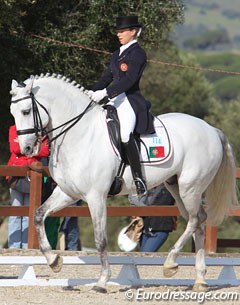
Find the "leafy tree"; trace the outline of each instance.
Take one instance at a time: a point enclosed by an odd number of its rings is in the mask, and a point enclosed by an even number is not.
[[[203,72],[206,77],[213,85],[213,90],[217,98],[222,102],[228,102],[231,100],[236,99],[240,95],[239,82],[239,76],[237,75],[226,73],[229,72],[240,72],[240,67],[239,54],[235,54],[227,52],[223,52],[225,53],[205,54],[197,53],[196,55],[197,59],[202,67],[218,70],[222,70],[222,73],[209,71],[205,71]]]
[[[167,33],[173,24],[182,20],[181,1],[167,0],[162,6],[158,3],[146,1],[121,1],[113,0],[110,5],[107,0],[90,1],[83,0],[79,1],[72,1],[67,4],[61,1],[55,1],[52,8],[48,7],[47,19],[43,14],[42,18],[37,17],[38,12],[45,6],[45,1],[37,1],[35,6],[26,19],[26,23],[31,32],[40,33],[44,36],[63,41],[71,42],[91,48],[109,52],[113,52],[119,45],[114,30],[116,15],[134,14],[138,14],[140,22],[144,25],[144,32],[142,37],[142,41],[144,45],[149,47],[159,45],[162,40],[167,38]],[[60,45],[56,45],[40,40],[34,40],[30,39],[29,42],[37,52],[37,62],[40,58],[41,67],[45,67],[50,71],[63,73],[86,85],[92,84],[104,68],[106,63],[109,59],[109,55],[105,55],[102,53],[92,52],[83,48],[68,48]],[[38,19],[37,25],[34,21],[29,27],[28,21]],[[60,12],[56,15],[54,11],[57,7]],[[174,8],[169,11],[168,8]]]
[[[235,99],[239,96],[240,96],[239,77],[240,76],[228,76],[221,79],[220,79],[214,83],[214,88],[215,96],[221,100],[223,102],[228,102]]]
[[[199,36],[200,37],[190,39],[185,41],[183,45],[187,48],[190,48],[195,50],[198,49],[204,50],[205,49],[210,49],[208,48],[214,49],[216,48],[218,44],[226,44],[230,43],[230,39],[227,30],[222,28],[216,30],[208,31]]]
[[[46,6],[46,0],[6,0],[0,2],[0,52],[1,56],[0,67],[1,96],[0,105],[2,119],[0,129],[1,143],[5,143],[1,150],[1,160],[5,163],[8,152],[8,126],[13,122],[9,112],[9,90],[12,79],[23,80],[27,78],[32,74],[38,74],[48,72],[60,73],[73,79],[85,86],[93,84],[109,59],[109,55],[91,51],[85,48],[72,47],[34,38],[31,34],[37,34],[57,40],[72,43],[90,48],[111,52],[117,47],[118,43],[114,31],[115,17],[119,15],[132,14],[137,14],[144,27],[144,32],[141,38],[143,45],[149,48],[156,47],[168,39],[168,31],[177,23],[183,21],[182,0],[168,0],[161,3],[152,1],[132,1],[124,0],[120,2],[116,0],[111,1],[101,0],[77,0],[65,1],[59,0],[49,1]]]
[[[233,147],[236,156],[237,164],[240,164],[240,151],[239,142],[240,134],[239,123],[240,103],[240,99],[229,102],[228,104],[214,103],[213,103],[208,115],[205,119],[211,124],[216,127],[222,130],[228,137]]]
[[[197,60],[202,67],[213,69],[226,71],[233,72],[238,72],[240,71],[240,67],[239,54],[236,54],[228,52],[223,52],[211,54],[199,52],[195,54],[197,58]],[[227,77],[228,75],[227,73],[223,73],[208,71],[204,71],[204,74],[208,80],[212,83],[220,79]]]
[[[176,62],[180,65],[191,66],[196,66],[197,64],[195,58],[189,54],[178,54],[177,50],[172,46],[168,45],[164,45],[162,49],[150,54],[149,59],[149,66],[144,75],[142,86],[144,94],[152,103],[153,107],[153,111],[157,114],[169,112],[184,112],[202,118],[207,115],[209,107],[213,101],[212,90],[211,86],[201,72],[193,69],[189,69],[178,67],[169,66],[165,64],[160,64],[159,61],[167,63]]]

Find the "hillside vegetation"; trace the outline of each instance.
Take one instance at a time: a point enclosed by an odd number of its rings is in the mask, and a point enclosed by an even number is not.
[[[204,74],[209,81],[213,86],[213,90],[215,97],[221,101],[221,102],[225,103],[238,98],[240,95],[240,90],[239,81],[240,75],[236,74],[230,74],[233,72],[240,73],[240,54],[228,52],[209,53],[203,52],[197,52],[195,54],[199,63],[201,67],[209,69],[218,70],[222,70],[222,72],[216,71],[217,72],[205,71]]]
[[[190,48],[198,45],[201,49],[212,49],[224,50],[235,49],[240,49],[240,35],[239,31],[240,25],[240,4],[238,0],[224,1],[226,0],[188,0],[184,2],[185,4],[185,20],[183,25],[179,25],[173,40],[180,46]],[[219,37],[225,38],[222,40],[218,38],[213,46],[209,41],[214,41],[216,38],[216,32]]]

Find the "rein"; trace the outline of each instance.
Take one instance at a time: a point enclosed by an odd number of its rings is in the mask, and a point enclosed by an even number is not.
[[[31,98],[32,102],[33,116],[34,124],[34,128],[27,129],[21,130],[17,130],[17,135],[23,135],[35,133],[35,134],[38,139],[44,137],[42,136],[48,137],[48,134],[54,131],[71,123],[73,123],[50,140],[48,138],[48,143],[50,144],[63,134],[69,130],[84,116],[87,111],[94,103],[92,100],[90,102],[84,110],[84,111],[75,117],[57,127],[54,128],[49,131],[46,131],[43,127],[41,118],[37,104],[45,111],[49,118],[50,116],[48,110],[38,101],[37,100],[32,92],[31,91],[30,95],[10,102],[13,103],[17,103],[23,100]]]
[[[55,140],[60,136],[69,130],[84,116],[87,111],[94,103],[92,100],[87,106],[82,113],[73,118],[57,127],[54,128],[46,133],[46,135],[53,131],[54,131],[71,123],[72,122],[73,122],[72,124],[58,134],[50,140],[49,139],[49,144],[53,142]]]

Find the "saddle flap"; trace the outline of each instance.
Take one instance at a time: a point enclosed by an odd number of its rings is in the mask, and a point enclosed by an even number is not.
[[[109,137],[114,151],[119,158],[119,159],[123,159],[122,152],[122,148],[120,132],[120,124],[116,108],[111,105],[106,105],[102,107],[106,110],[106,121],[108,129]]]

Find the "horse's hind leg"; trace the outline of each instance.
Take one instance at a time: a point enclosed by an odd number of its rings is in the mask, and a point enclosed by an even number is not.
[[[196,291],[206,291],[208,287],[208,286],[204,278],[206,273],[205,254],[204,250],[205,236],[205,221],[207,217],[207,215],[202,205],[200,208],[198,215],[199,223],[198,221],[198,226],[193,236],[194,236],[195,246],[196,257],[196,261],[195,265],[197,276],[193,289]]]
[[[46,258],[49,266],[51,267],[54,272],[58,272],[61,270],[63,261],[61,257],[58,254],[52,253],[52,249],[48,241],[45,230],[44,221],[48,215],[59,210],[73,202],[74,200],[61,191],[58,185],[54,190],[53,194],[45,201],[43,205],[36,210],[34,220],[36,230],[38,234],[39,243],[40,249]]]
[[[178,270],[178,264],[176,263],[176,259],[179,253],[187,241],[193,234],[193,233],[196,229],[198,222],[197,216],[189,216],[189,220],[188,221],[187,226],[184,232],[177,241],[173,247],[168,254],[167,258],[164,263],[163,268],[163,270],[164,276],[168,277],[172,277]]]
[[[108,261],[107,252],[107,236],[106,219],[107,221],[106,212],[107,214],[106,208],[106,204],[103,198],[98,198],[96,201],[96,196],[94,200],[87,198],[88,204],[90,211],[92,219],[93,224],[95,241],[96,247],[100,254],[100,258],[102,269],[101,267],[101,272],[100,277],[93,289],[98,292],[105,293],[107,292],[106,287],[107,282],[110,278],[111,274],[110,266]]]
[[[199,223],[198,212],[200,208],[201,199],[197,194],[195,197],[193,193],[188,194],[186,190],[183,196],[182,193],[182,198],[184,198],[184,203],[183,201],[180,196],[178,185],[173,186],[167,186],[176,200],[176,202],[179,208],[181,213],[184,217],[184,218],[188,220],[187,226],[184,232],[177,241],[174,246],[170,251],[164,264],[163,268],[163,272],[166,277],[170,277],[174,275],[178,270],[178,265],[176,262],[176,258],[183,247],[187,241],[193,234],[197,228]]]
[[[178,265],[175,260],[177,256],[188,239],[193,236],[195,240],[196,250],[196,266],[197,278],[194,285],[194,290],[199,291],[206,291],[207,287],[207,284],[204,278],[206,271],[205,259],[204,246],[204,222],[207,216],[205,210],[200,204],[201,200],[196,198],[185,202],[194,202],[195,206],[187,210],[178,194],[173,192],[174,196],[175,194],[176,201],[180,209],[181,213],[184,212],[183,215],[185,219],[188,212],[188,223],[186,229],[182,235],[177,241],[174,246],[169,253],[163,267],[163,272],[166,277],[171,277],[176,273],[178,269]],[[196,203],[199,202],[199,204]]]

